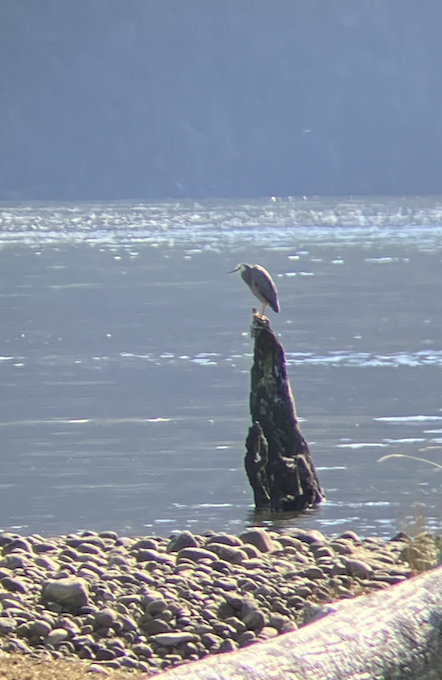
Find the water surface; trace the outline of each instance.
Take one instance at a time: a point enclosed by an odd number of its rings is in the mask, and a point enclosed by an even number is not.
[[[249,522],[315,528],[334,534],[350,528],[362,534],[389,535],[411,522],[419,502],[430,526],[438,525],[442,516],[440,472],[424,463],[398,458],[380,464],[376,460],[390,453],[403,453],[442,462],[441,341],[442,201],[436,198],[380,199],[376,198],[233,202],[67,205],[43,204],[4,204],[0,228],[1,306],[0,348],[1,528],[26,533],[64,533],[86,528],[111,529],[130,534],[167,534],[176,529],[239,531]],[[243,469],[244,441],[249,423],[248,398],[252,346],[249,331],[254,300],[239,276],[225,274],[240,261],[261,263],[273,274],[280,293],[281,314],[268,313],[287,353],[288,370],[302,426],[328,500],[321,507],[298,518],[255,518],[251,492]]]

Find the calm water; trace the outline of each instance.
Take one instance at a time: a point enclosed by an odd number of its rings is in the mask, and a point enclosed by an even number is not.
[[[431,527],[442,522],[441,473],[422,462],[397,458],[378,464],[379,457],[398,452],[442,462],[442,198],[423,199],[317,200],[197,203],[62,205],[2,205],[0,230],[1,302],[0,350],[1,528],[26,533],[58,534],[88,528],[134,534],[168,534],[175,529],[240,531],[249,522],[317,528],[331,535],[350,529],[365,535],[391,535],[415,516],[414,503],[420,503]],[[321,507],[298,518],[253,518],[252,493],[243,470],[244,441],[249,423],[248,398],[252,347],[249,332],[253,297],[239,277],[225,274],[239,262],[260,263],[270,270],[278,286],[282,311],[269,317],[285,348],[297,410],[328,500]]]

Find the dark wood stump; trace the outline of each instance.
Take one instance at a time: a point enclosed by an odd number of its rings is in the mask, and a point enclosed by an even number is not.
[[[286,369],[284,350],[270,327],[269,320],[255,311],[253,316],[252,333],[254,340],[254,361],[251,373],[250,407],[252,422],[246,441],[245,468],[254,493],[256,510],[270,510],[274,512],[289,511],[300,511],[319,504],[324,498],[307,443],[301,433]]]
[[[331,613],[301,629],[229,654],[211,655],[204,659],[157,676],[159,680],[328,680],[440,680],[442,675],[442,567],[382,591],[352,600],[346,600],[329,607]]]

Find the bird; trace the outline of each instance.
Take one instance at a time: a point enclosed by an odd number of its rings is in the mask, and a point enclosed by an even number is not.
[[[262,304],[262,310],[261,314],[264,315],[266,307],[270,306],[274,312],[278,313],[280,309],[277,290],[271,276],[267,270],[258,264],[252,265],[241,263],[228,273],[232,273],[240,271],[242,278],[249,287],[254,295],[259,299]]]

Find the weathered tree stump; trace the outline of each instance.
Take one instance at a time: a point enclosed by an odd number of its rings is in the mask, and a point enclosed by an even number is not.
[[[211,655],[204,659],[178,668],[158,676],[158,680],[324,680],[441,680],[442,674],[442,567],[373,594],[339,602],[326,616],[298,630],[229,654]]]
[[[307,443],[300,431],[293,398],[287,375],[284,351],[281,344],[274,334],[266,317],[254,311],[251,333],[254,340],[254,361],[251,373],[250,410],[253,423],[249,430],[246,442],[245,468],[254,493],[256,510],[269,509],[274,512],[289,511],[300,511],[319,504],[324,498]]]

